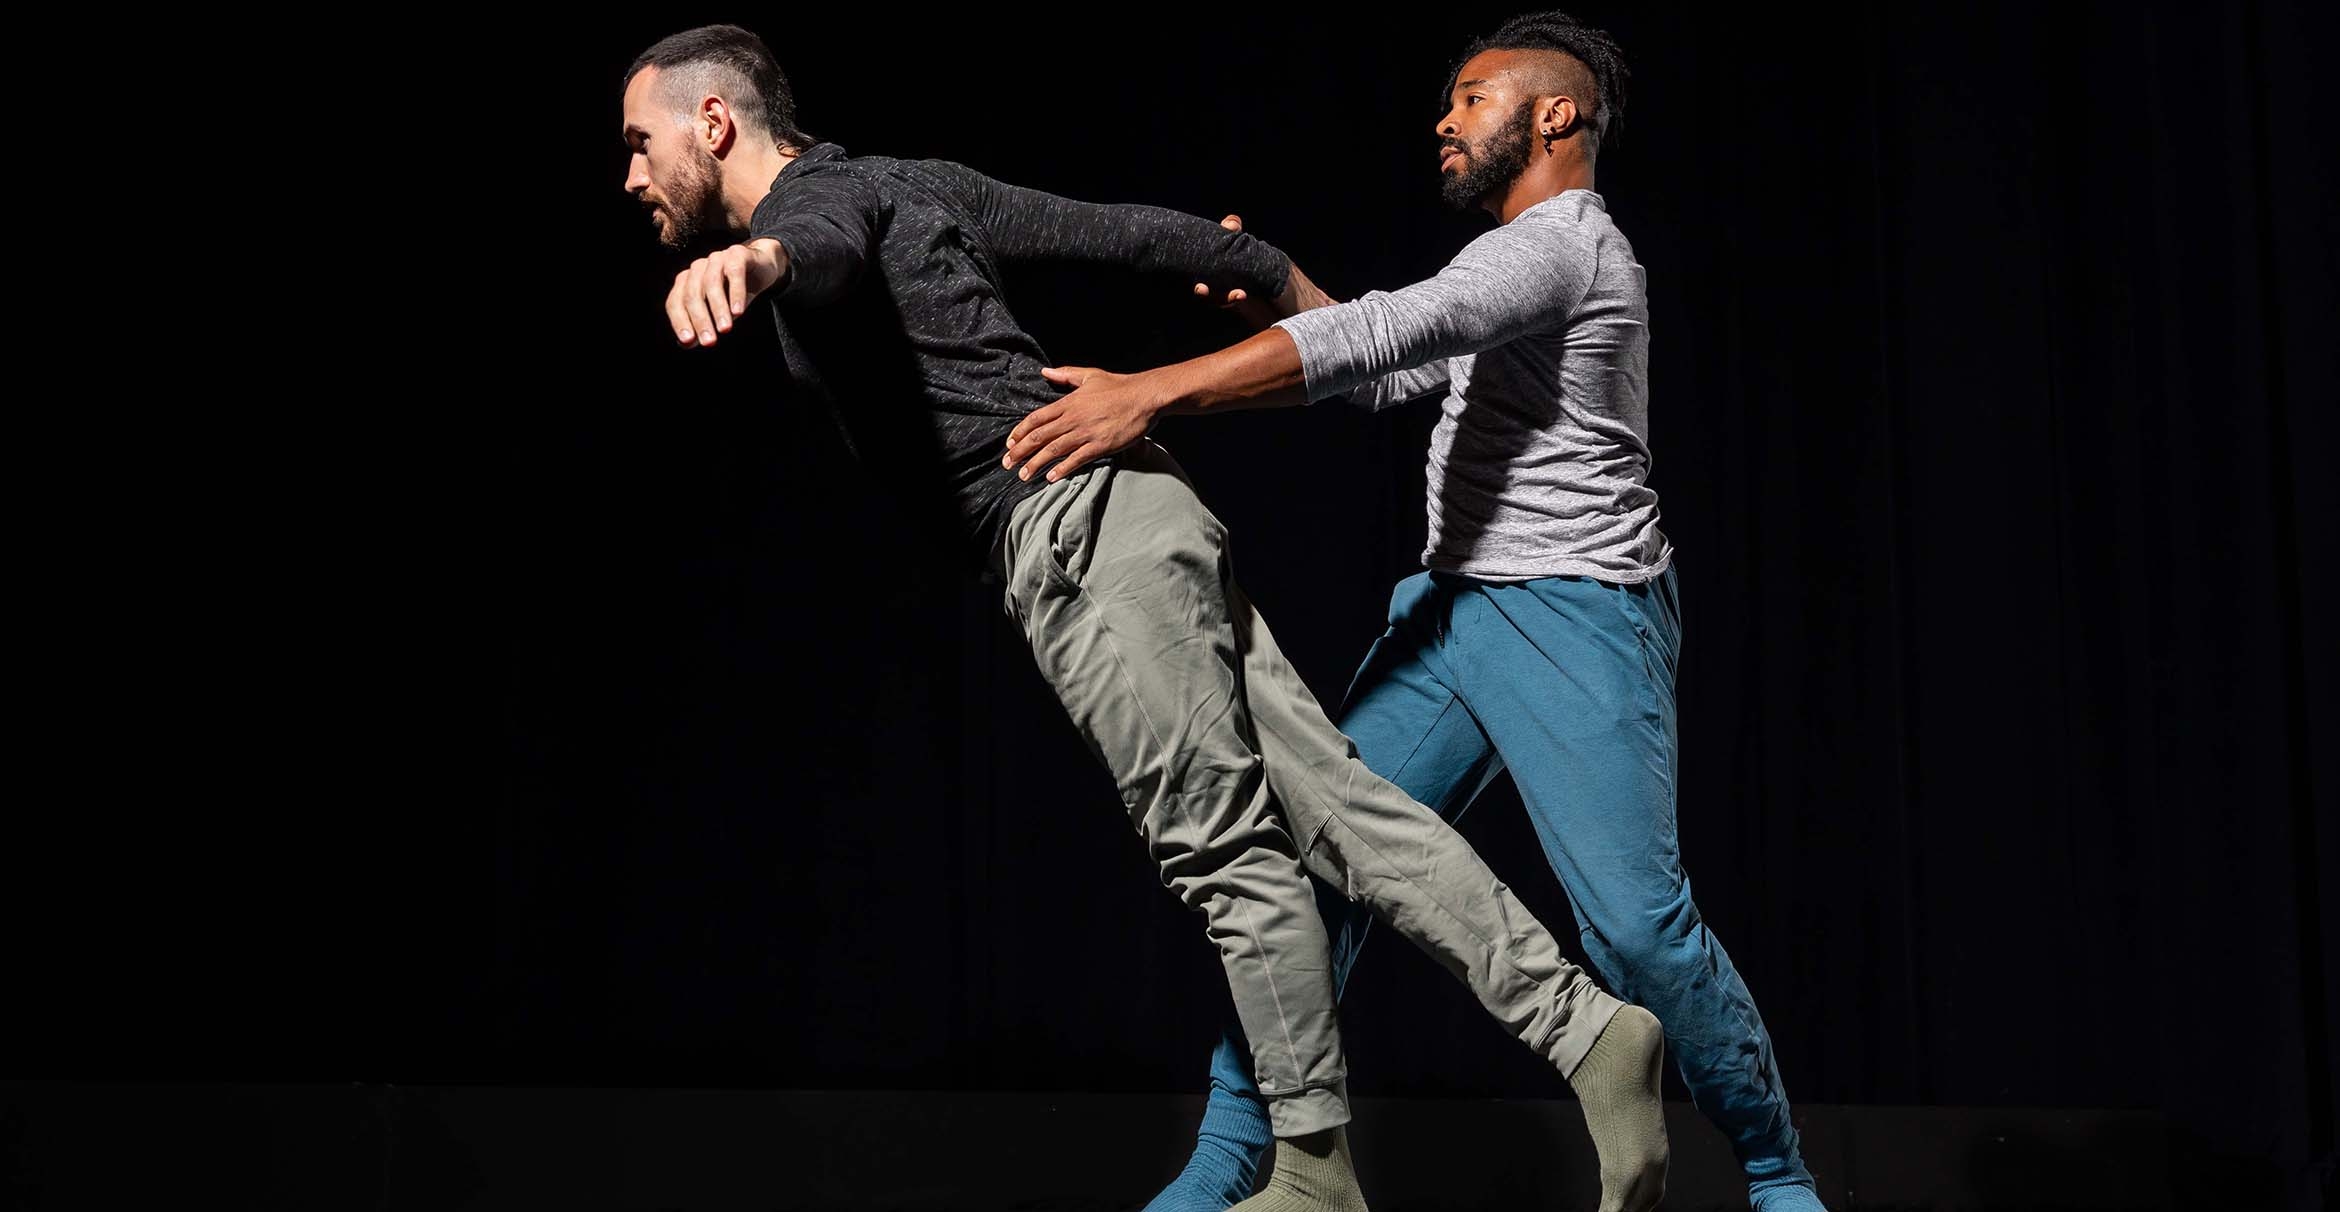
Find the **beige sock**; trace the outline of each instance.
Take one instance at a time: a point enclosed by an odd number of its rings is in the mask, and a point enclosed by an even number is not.
[[[1661,1092],[1662,1029],[1656,1017],[1642,1007],[1627,1005],[1617,1011],[1589,1053],[1568,1078],[1578,1096],[1599,1160],[1602,1192],[1600,1212],[1641,1212],[1656,1207],[1664,1195],[1668,1150]]]
[[[1231,1212],[1368,1212],[1352,1167],[1344,1128],[1336,1128],[1295,1137],[1278,1137],[1275,1143],[1275,1170],[1267,1185],[1256,1195],[1235,1205]]]

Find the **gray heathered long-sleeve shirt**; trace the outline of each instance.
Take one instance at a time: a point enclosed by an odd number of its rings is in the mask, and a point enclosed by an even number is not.
[[[1651,461],[1647,407],[1647,314],[1644,271],[1596,192],[1572,189],[1535,205],[1472,242],[1428,281],[1279,321],[1299,348],[1310,401],[1341,394],[1374,411],[1443,389],[1446,394],[1428,456],[1428,542],[1422,561],[1431,569],[1502,582],[1575,574],[1615,583],[1647,582],[1665,571],[1673,551],[1659,528],[1658,498],[1645,484]]]

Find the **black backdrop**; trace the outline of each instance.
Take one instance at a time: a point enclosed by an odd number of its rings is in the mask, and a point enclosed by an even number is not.
[[[304,484],[353,477],[349,520],[267,491],[179,599],[185,623],[150,641],[162,687],[124,720],[163,738],[107,760],[169,789],[76,817],[71,843],[19,852],[20,959],[36,984],[15,1076],[1193,1091],[1225,997],[1208,946],[1165,891],[989,593],[911,555],[886,501],[895,469],[849,464],[825,420],[783,406],[763,324],[707,353],[672,349],[656,306],[672,269],[620,185],[616,82],[643,44],[697,18],[759,25],[797,84],[805,126],[860,152],[951,157],[1023,185],[1245,218],[1341,296],[1428,274],[1485,223],[1439,208],[1430,131],[1448,57],[1507,10],[1445,4],[1420,13],[1180,14],[1133,37],[1116,9],[1077,18],[719,13],[530,30],[452,25],[414,79],[458,82],[447,117],[401,124],[385,158],[426,197],[385,236],[378,300],[413,321],[343,380],[392,364],[425,386],[402,402],[341,410],[296,451]],[[1592,12],[1628,49],[1634,90],[1599,185],[1650,274],[1655,474],[1683,583],[1681,834],[1702,907],[1758,994],[1798,1101],[2162,1108],[2195,1184],[2241,1175],[2233,1207],[2304,1197],[2334,1152],[2335,702],[2332,438],[2340,300],[2329,17],[2297,5],[2149,5],[1795,15],[1775,9]],[[1320,695],[1335,700],[1421,542],[1421,454],[1434,407],[1372,417],[1338,407],[1165,424],[1163,435],[1234,532],[1244,582]],[[1361,1093],[1562,1095],[1424,959],[1379,937],[1345,1006]],[[1011,299],[1059,360],[1131,368],[1214,347],[1238,333],[1171,283],[1038,270],[1011,281]],[[1464,830],[1548,922],[1570,921],[1507,784],[1497,784]]]

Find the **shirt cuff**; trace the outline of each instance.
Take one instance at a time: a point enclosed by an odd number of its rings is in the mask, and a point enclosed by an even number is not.
[[[1278,321],[1274,326],[1286,332],[1298,350],[1303,370],[1307,399],[1313,403],[1352,389],[1363,379],[1354,375],[1353,369],[1341,365],[1340,353],[1349,347],[1349,341],[1337,332],[1342,320],[1329,314],[1341,308],[1337,304],[1332,307],[1311,309]]]

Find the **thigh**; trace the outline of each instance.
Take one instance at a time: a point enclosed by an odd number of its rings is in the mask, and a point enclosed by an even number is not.
[[[1551,865],[1568,892],[1580,921],[1599,930],[1603,921],[1625,921],[1676,897],[1683,883],[1675,814],[1675,731],[1671,654],[1635,603],[1634,590],[1584,578],[1553,578],[1516,585],[1481,585],[1458,601],[1448,649],[1461,690],[1512,775]]]

